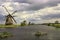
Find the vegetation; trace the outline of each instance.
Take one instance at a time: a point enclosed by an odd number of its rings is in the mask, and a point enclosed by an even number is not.
[[[60,24],[59,21],[55,21],[55,23],[45,23],[44,25],[52,26],[58,28],[60,28]]]
[[[26,26],[27,24],[25,19],[22,23],[21,21],[21,26]]]
[[[41,32],[37,32],[36,31],[35,36],[40,37],[41,36]]]
[[[19,25],[8,25],[0,24],[0,28],[15,28],[21,26]]]
[[[55,24],[59,24],[59,21],[55,21]]]
[[[28,25],[31,25],[31,22],[29,22]]]
[[[36,31],[35,36],[39,37],[42,36],[47,35],[47,33],[39,32],[37,32]]]
[[[59,21],[55,21],[54,23],[44,23],[41,25],[45,25],[52,26],[58,28],[60,28],[60,24]]]
[[[25,20],[21,22],[21,26],[33,25],[35,24],[30,22],[28,24],[26,20]]]
[[[7,32],[0,32],[0,39],[5,39],[6,38],[14,36],[11,34],[13,33]]]
[[[60,24],[51,23],[49,24],[48,25],[48,26],[52,26],[58,28],[60,28]]]
[[[29,22],[28,25],[34,25],[34,23]]]

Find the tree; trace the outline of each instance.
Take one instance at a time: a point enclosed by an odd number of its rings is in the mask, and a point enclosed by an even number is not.
[[[51,26],[51,23],[48,23],[48,26]]]
[[[55,21],[55,24],[58,24],[59,22],[60,21]]]
[[[31,22],[29,22],[28,25],[31,25]]]
[[[25,19],[22,23],[21,21],[21,26],[26,26],[27,24]]]

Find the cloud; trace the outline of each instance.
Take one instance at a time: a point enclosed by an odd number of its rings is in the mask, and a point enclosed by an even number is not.
[[[40,17],[45,20],[54,19],[59,19],[60,18],[60,14],[51,14],[47,15]]]
[[[11,13],[15,11],[16,10],[17,10],[19,11],[14,14],[14,15],[18,17],[15,17],[15,18],[17,22],[22,22],[20,21],[25,20],[38,23],[46,22],[50,22],[48,20],[52,21],[55,20],[56,18],[59,19],[60,17],[60,0],[6,0],[2,1],[2,0],[0,1],[0,5],[5,5],[3,6],[7,7],[8,11]],[[4,15],[2,16],[8,15],[8,14],[3,7],[0,6],[0,10],[1,8],[0,13],[1,15],[0,14],[1,17],[2,18],[1,14],[2,15]],[[5,21],[3,19],[0,20],[0,21],[2,20]],[[52,20],[52,19],[53,19],[54,20]]]
[[[25,5],[25,4],[29,4],[29,7],[28,5],[26,9],[29,10],[37,10],[47,7],[58,6],[56,5],[60,3],[60,0],[5,0],[5,2],[12,2],[16,3],[16,2],[20,4],[21,3]],[[2,0],[0,1],[4,2]]]
[[[60,0],[13,0],[14,2],[25,3],[26,3],[31,5],[26,8],[29,10],[37,10],[47,7],[58,6],[56,5],[60,3]]]
[[[30,10],[31,11],[31,10],[34,10],[35,11],[35,10],[38,10],[47,7],[57,6],[57,4],[59,4],[60,3],[60,0],[5,0],[5,2],[11,2],[11,3],[13,2],[13,3],[17,3],[17,6],[18,4],[22,4],[23,6],[22,7],[24,7],[25,9],[23,9],[23,10]],[[4,3],[4,1],[1,0]],[[7,3],[6,4],[7,4]],[[13,5],[12,5],[13,6]],[[27,6],[28,5],[28,6]],[[21,10],[22,10],[22,9]]]

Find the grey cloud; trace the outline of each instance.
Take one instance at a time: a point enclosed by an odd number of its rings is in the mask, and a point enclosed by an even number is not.
[[[0,0],[0,2],[5,2],[7,0]]]
[[[11,0],[0,0],[0,2],[11,2]]]
[[[29,6],[23,6],[25,7],[19,11],[23,10],[21,11],[23,11],[27,10],[25,11],[29,11],[34,10],[34,11],[42,9],[46,7],[48,7],[57,6],[60,2],[60,0],[50,0],[45,3],[43,3],[43,0],[40,1],[42,2],[36,2],[39,0],[35,1],[37,0],[12,0],[12,2],[13,2],[26,3],[31,5]],[[1,1],[2,1],[3,0],[1,0]],[[6,1],[7,0],[5,0],[5,1]]]
[[[12,0],[15,2],[26,3],[28,2],[25,0]]]
[[[48,14],[50,15],[41,16],[42,19],[47,20],[51,19],[55,19],[58,18],[56,19],[60,18],[60,14]]]
[[[42,3],[43,1],[39,3],[37,2],[38,0],[37,1],[35,0],[32,2],[32,0],[31,1],[29,0],[14,0],[14,2],[26,3],[29,3],[27,4],[31,3],[32,4],[25,9],[28,10],[37,10],[47,7],[58,6],[56,5],[60,3],[60,0],[51,0],[45,3]]]

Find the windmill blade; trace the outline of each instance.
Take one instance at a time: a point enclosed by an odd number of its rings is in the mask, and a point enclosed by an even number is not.
[[[15,23],[17,23],[13,17],[11,18],[13,19]]]
[[[17,11],[18,10],[14,11],[11,15],[15,14]]]
[[[18,17],[16,16],[11,16],[14,17]]]
[[[4,7],[8,14],[10,14],[5,6],[1,6]]]

